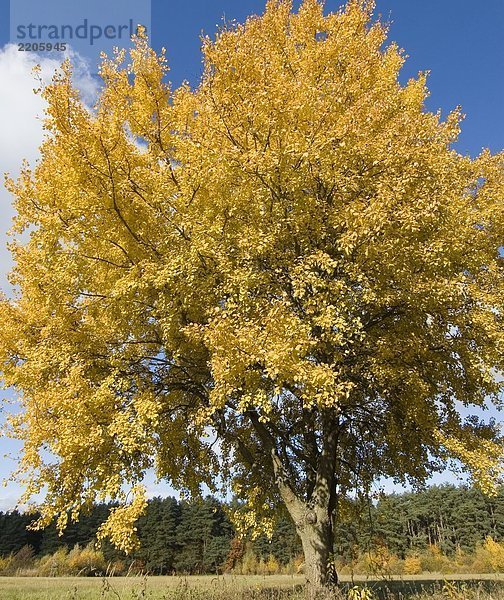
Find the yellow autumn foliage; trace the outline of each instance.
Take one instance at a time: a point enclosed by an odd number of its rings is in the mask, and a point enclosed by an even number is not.
[[[302,530],[307,514],[313,523],[334,509],[334,498],[352,489],[366,489],[379,476],[422,481],[451,458],[461,460],[482,488],[489,492],[502,471],[502,442],[496,427],[461,417],[457,409],[498,401],[503,383],[495,376],[504,371],[504,273],[499,251],[504,239],[503,156],[484,152],[474,160],[453,150],[461,116],[459,108],[444,119],[425,110],[426,74],[401,85],[397,76],[406,57],[394,43],[386,45],[387,28],[372,19],[372,2],[351,0],[343,10],[326,15],[319,1],[304,0],[296,13],[288,1],[269,0],[263,15],[220,31],[214,40],[204,39],[204,72],[198,88],[169,86],[165,54],[156,55],[141,31],[128,58],[122,51],[102,63],[103,89],[93,110],[83,105],[73,84],[69,62],[42,92],[48,106],[40,161],[7,184],[15,197],[16,216],[11,247],[15,263],[11,278],[17,293],[0,304],[0,356],[4,383],[17,391],[22,411],[11,418],[9,434],[25,442],[17,478],[26,486],[25,500],[44,489],[40,526],[57,517],[60,528],[97,500],[112,497],[126,506],[113,512],[101,531],[122,548],[130,549],[134,522],[145,506],[140,484],[147,468],[187,494],[232,484],[245,500],[242,521],[249,527],[267,523],[281,496]]]

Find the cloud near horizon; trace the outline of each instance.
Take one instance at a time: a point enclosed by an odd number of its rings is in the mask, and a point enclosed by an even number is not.
[[[65,57],[69,57],[74,66],[74,83],[81,93],[82,100],[88,105],[93,105],[98,89],[98,83],[91,75],[85,59],[71,50],[59,59],[49,58],[32,53],[18,51],[15,44],[6,44],[0,51],[0,84],[2,91],[0,98],[0,130],[2,134],[0,146],[0,174],[8,173],[12,177],[17,177],[23,160],[27,160],[33,166],[38,157],[38,150],[43,138],[43,124],[45,101],[33,91],[39,84],[33,73],[33,67],[40,65],[40,77],[43,84],[49,83]],[[0,189],[0,288],[6,292],[10,291],[6,276],[12,265],[9,253],[6,248],[7,232],[11,226],[13,214],[12,199],[5,189],[2,181]]]

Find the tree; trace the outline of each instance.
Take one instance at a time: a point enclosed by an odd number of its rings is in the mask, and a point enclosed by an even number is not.
[[[182,511],[181,520],[177,528],[177,532],[180,548],[175,560],[174,565],[177,571],[191,574],[215,573],[225,562],[226,558],[229,553],[232,531],[229,521],[225,518],[225,514],[221,506],[216,500],[209,497],[200,502],[183,503],[181,507]]]
[[[16,510],[9,513],[4,513],[0,512],[0,556],[6,556],[10,554],[16,554],[24,547],[30,547],[37,552],[41,545],[41,536],[40,532],[28,531],[27,528],[32,519],[29,515],[21,514]]]
[[[297,535],[292,520],[284,517],[279,518],[275,524],[271,537],[263,535],[259,536],[253,541],[252,548],[255,554],[263,560],[267,561],[271,555],[281,565],[286,565],[300,555],[302,551],[300,545],[300,541]]]
[[[503,383],[494,376],[504,368],[504,273],[499,251],[504,231],[502,155],[461,156],[452,147],[460,128],[458,109],[443,120],[425,109],[426,74],[401,85],[397,79],[404,57],[395,44],[386,45],[386,27],[372,20],[371,2],[351,0],[344,10],[325,16],[320,2],[305,0],[295,14],[289,1],[269,0],[264,15],[221,31],[214,41],[203,39],[204,70],[199,88],[169,88],[165,55],[155,56],[141,31],[126,69],[124,51],[102,63],[103,89],[94,111],[85,108],[72,84],[70,64],[42,92],[49,105],[40,162],[8,185],[16,198],[13,284],[18,296],[1,304],[0,349],[5,384],[18,390],[23,411],[11,419],[12,434],[25,442],[19,475],[27,484],[26,497],[45,488],[40,526],[56,517],[61,528],[95,500],[110,497],[123,503],[100,530],[116,544],[128,549],[134,522],[146,505],[141,485],[145,470],[154,467],[159,477],[195,496],[204,484],[212,493],[231,482],[234,492],[246,501],[237,522],[268,529],[268,519],[281,501],[294,521],[305,552],[307,578],[315,588],[327,582],[333,542],[333,517],[340,501],[352,490],[366,491],[381,475],[420,483],[450,460],[459,460],[485,491],[492,492],[502,466],[502,445],[496,423],[462,418],[457,409],[497,402]]]
[[[163,499],[155,498],[150,501],[146,512],[138,522],[139,537],[141,541],[141,547],[135,552],[134,557],[142,561],[148,571],[160,575],[171,574],[174,570],[174,561],[179,552],[182,545],[177,542],[177,526],[180,520],[180,506],[174,498]]]

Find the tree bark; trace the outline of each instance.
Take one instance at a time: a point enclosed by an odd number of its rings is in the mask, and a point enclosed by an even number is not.
[[[290,515],[295,524],[297,532],[301,539],[305,560],[305,571],[308,597],[312,599],[317,598],[320,592],[337,583],[337,577],[333,561],[333,521],[336,497],[335,486],[335,467],[338,432],[334,418],[324,418],[324,437],[323,448],[318,459],[317,471],[313,489],[309,499],[304,500],[296,493],[291,474],[284,464],[277,451],[273,437],[254,411],[249,411],[251,422],[266,448],[270,451],[275,481],[281,496]]]
[[[313,522],[316,518],[315,513],[311,512],[307,512],[303,524],[297,524],[297,530],[301,539],[305,561],[305,574],[307,585],[307,589],[309,598],[315,598],[320,590],[337,585],[337,577],[333,561],[333,529],[331,520],[328,515],[327,517]]]

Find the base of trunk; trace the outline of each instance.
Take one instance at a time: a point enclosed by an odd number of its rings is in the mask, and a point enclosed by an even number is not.
[[[328,524],[319,524],[304,528],[300,535],[304,552],[305,564],[305,573],[309,598],[317,598],[321,592],[337,585],[338,580],[333,558],[333,544],[332,527]]]

